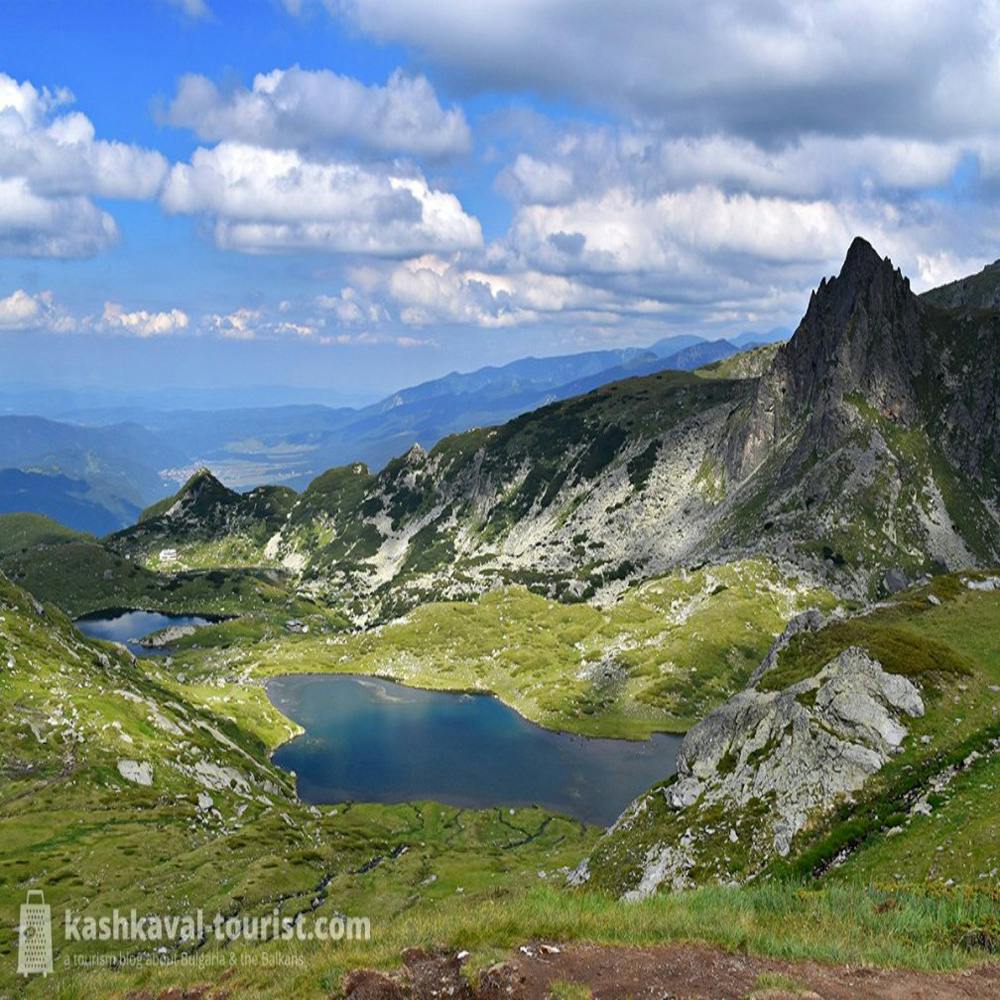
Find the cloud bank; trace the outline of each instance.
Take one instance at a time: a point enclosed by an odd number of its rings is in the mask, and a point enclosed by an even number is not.
[[[465,213],[458,199],[452,194],[431,188],[418,171],[399,171],[391,167],[340,161],[312,161],[293,150],[275,150],[227,141],[210,149],[198,148],[189,164],[175,164],[167,181],[161,202],[168,213],[207,214],[213,221],[214,238],[218,247],[253,253],[309,251],[396,256],[471,248],[482,245],[482,233],[478,220]]]
[[[112,216],[94,203],[93,198],[146,199],[155,196],[167,173],[168,165],[162,154],[123,143],[97,139],[92,122],[79,111],[64,110],[74,101],[70,91],[38,89],[29,81],[20,82],[0,73],[0,255],[31,257],[90,257],[115,244],[119,230]]]

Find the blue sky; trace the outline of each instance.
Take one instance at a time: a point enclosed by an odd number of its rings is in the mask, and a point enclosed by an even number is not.
[[[875,11],[850,0],[812,6],[773,0],[698,5],[644,0],[491,0],[449,6],[427,0],[102,0],[93,3],[11,0],[0,36],[0,383],[105,386],[148,384],[198,386],[280,385],[321,387],[333,402],[382,392],[441,373],[536,354],[641,344],[682,331],[714,336],[795,323],[820,276],[835,271],[852,235],[862,232],[924,288],[967,273],[1000,256],[996,197],[1000,175],[1000,11],[995,0],[964,0],[938,8],[898,0]]]

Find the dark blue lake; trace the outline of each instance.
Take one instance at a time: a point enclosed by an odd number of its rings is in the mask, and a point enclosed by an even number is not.
[[[427,799],[468,808],[539,805],[590,823],[609,825],[636,795],[673,773],[681,736],[659,735],[643,742],[587,738],[546,730],[529,722],[492,697],[425,691],[378,679],[348,675],[290,675],[268,681],[267,692],[275,706],[307,731],[275,751],[276,764],[297,774],[299,796],[309,803],[335,803],[349,800],[394,803]]]
[[[201,626],[209,623],[208,619],[199,616],[170,614],[142,611],[115,611],[97,613],[79,618],[74,623],[81,632],[90,637],[123,644],[137,656],[159,656],[168,654],[170,649],[163,647],[154,648],[141,645],[138,640],[170,626]]]

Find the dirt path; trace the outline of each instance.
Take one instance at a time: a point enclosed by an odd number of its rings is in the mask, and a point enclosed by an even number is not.
[[[796,1000],[973,1000],[997,1000],[1000,996],[1000,964],[957,973],[934,974],[791,962],[734,955],[705,946],[680,944],[638,949],[583,945],[553,946],[533,944],[520,949],[510,960],[481,974],[477,988],[471,988],[461,973],[461,963],[456,956],[413,951],[404,956],[404,972],[390,976],[370,971],[354,973],[344,983],[348,1000],[545,1000],[552,996],[552,983],[577,984],[587,988],[594,1000],[618,998],[669,1000]]]

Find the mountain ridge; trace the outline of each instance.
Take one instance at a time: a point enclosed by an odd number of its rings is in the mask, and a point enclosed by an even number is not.
[[[160,411],[116,408],[80,411],[69,424],[42,417],[1,417],[0,467],[63,473],[86,482],[85,492],[106,500],[107,515],[56,503],[58,497],[46,498],[42,480],[36,493],[21,492],[20,509],[61,512],[74,526],[103,532],[128,525],[136,510],[162,497],[171,482],[182,484],[196,468],[209,464],[230,486],[245,489],[276,482],[302,489],[327,468],[359,460],[380,468],[415,442],[431,448],[440,438],[478,426],[492,426],[556,400],[579,394],[618,379],[673,367],[687,370],[738,350],[724,341],[706,341],[692,334],[666,338],[650,348],[635,347],[526,358],[465,373],[456,372],[401,389],[367,406],[337,408],[315,404]]]
[[[994,310],[1000,309],[1000,259],[991,264],[987,264],[980,272],[957,280],[928,291],[921,295],[923,299],[940,308],[953,309]]]
[[[876,597],[893,574],[911,579],[935,567],[963,569],[996,559],[1000,548],[997,484],[986,473],[997,462],[995,369],[972,372],[966,355],[976,343],[996,350],[993,326],[979,327],[916,298],[900,272],[861,238],[853,242],[837,277],[820,282],[791,341],[760,357],[760,375],[743,379],[669,373],[630,378],[523,415],[506,424],[445,438],[431,450],[413,449],[374,474],[358,463],[327,473],[296,500],[266,546],[272,560],[302,573],[302,585],[317,597],[351,591],[354,605],[369,605],[378,619],[437,596],[472,596],[500,581],[526,583],[563,599],[611,599],[629,583],[692,562],[761,554],[850,595]],[[972,395],[952,389],[964,379],[978,380]],[[977,459],[967,476],[962,461]]]

